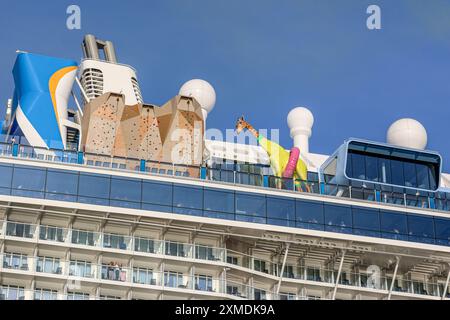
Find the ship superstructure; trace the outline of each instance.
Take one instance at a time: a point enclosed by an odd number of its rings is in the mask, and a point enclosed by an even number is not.
[[[119,63],[112,43],[87,35],[82,43],[84,58],[81,63],[26,53],[19,53],[13,73],[17,89],[8,104],[0,152],[0,299],[70,299],[253,299],[257,300],[342,299],[410,299],[441,300],[450,298],[450,175],[441,172],[443,158],[437,152],[426,150],[427,138],[425,129],[414,119],[401,119],[390,127],[386,143],[349,138],[330,156],[311,153],[308,140],[312,133],[313,115],[305,108],[295,108],[287,118],[294,146],[301,150],[300,158],[307,165],[307,179],[300,181],[274,175],[269,154],[260,146],[205,139],[206,118],[215,105],[215,91],[207,82],[197,79],[187,82],[175,96],[162,106],[144,103],[135,70]],[[105,59],[100,58],[99,50],[104,52]],[[82,93],[78,99],[74,88]]]

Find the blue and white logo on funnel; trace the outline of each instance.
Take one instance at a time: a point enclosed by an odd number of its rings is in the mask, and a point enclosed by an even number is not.
[[[12,112],[14,117],[8,135],[23,135],[32,146],[48,148],[65,149],[66,145],[67,128],[64,124],[67,119],[67,110],[68,102],[77,70],[77,65],[75,61],[25,53],[20,53],[17,58],[13,70],[15,85],[13,108]]]

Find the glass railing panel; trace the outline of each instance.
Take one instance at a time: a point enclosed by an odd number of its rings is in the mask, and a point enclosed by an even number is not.
[[[198,259],[212,261],[220,261],[224,262],[225,261],[224,256],[225,258],[225,249],[221,248],[217,248],[209,246],[197,245],[195,245],[195,259]]]
[[[253,257],[249,255],[246,255],[240,252],[228,249],[226,251],[226,261],[227,263],[239,266],[250,269],[252,269]]]
[[[295,183],[295,190],[299,192],[304,192],[309,193],[320,194],[320,186],[318,182],[317,181],[313,181],[301,180],[297,179],[294,183]]]
[[[68,273],[69,276],[88,278],[95,278],[97,266],[93,264],[90,262],[84,261],[72,260],[73,261],[69,261],[65,264],[67,265],[69,270]]]
[[[15,253],[5,253],[2,255],[0,255],[0,257],[2,261],[2,267],[5,269],[11,269],[27,271],[30,270],[30,266],[31,260],[27,255]]]
[[[284,190],[295,190],[294,181],[293,179],[287,178],[282,178],[274,176],[268,176],[268,184],[269,188],[272,188]]]
[[[385,203],[399,205],[405,205],[405,194],[396,192],[382,191],[381,194],[381,201]]]
[[[106,280],[125,282],[131,280],[131,272],[129,268],[123,266],[123,265],[115,263],[111,263],[107,264],[103,264],[99,266],[98,267],[98,275],[99,279]]]
[[[236,171],[235,174],[235,183],[240,184],[242,184],[254,186],[263,186],[263,177],[261,174],[253,173],[242,172]]]
[[[157,272],[154,272],[152,269],[135,267],[134,269],[133,267],[133,275],[132,279],[133,283],[148,285],[158,285],[161,283],[157,280],[161,278],[161,273]]]
[[[32,299],[35,300],[58,300],[58,292],[55,290],[41,289],[43,290],[37,290],[31,291]]]
[[[0,142],[0,156],[11,156],[12,154],[12,144],[10,143],[6,143],[2,142],[1,144]]]
[[[252,261],[253,270],[264,273],[273,275],[277,275],[277,269],[271,261],[267,260],[261,258],[253,257],[253,263]]]
[[[303,274],[301,278],[302,279],[310,281],[321,282],[330,283],[334,283],[334,279],[335,279],[333,270],[322,268],[309,266],[305,266],[302,270],[303,270]]]
[[[101,246],[101,233],[97,232],[90,231],[84,230],[72,229],[71,232],[71,243],[74,244],[90,246]]]
[[[269,300],[271,297],[271,295],[269,291],[264,289],[252,287],[251,289],[250,287],[250,295],[252,300]]]
[[[277,299],[275,300],[297,300],[297,295],[293,293],[278,293],[280,294],[276,294],[273,296]]]
[[[105,248],[109,248],[125,250],[132,250],[132,237],[118,234],[103,233],[103,247]]]
[[[76,292],[69,292],[68,294],[60,296],[64,300],[90,300],[90,296],[88,293]]]
[[[50,226],[45,226],[41,225],[40,227],[39,225],[39,239],[49,241],[64,242],[67,240],[69,231],[67,228],[56,227]]]
[[[227,280],[226,283],[226,291],[225,289],[226,294],[232,295],[238,297],[246,299],[251,299],[252,294],[249,286],[242,283],[242,281],[240,282],[236,280]]]
[[[174,272],[168,271],[164,273],[162,281],[163,285],[167,287],[178,288],[182,288],[187,289],[188,287],[188,281],[189,277],[179,272]]]
[[[346,279],[348,279],[348,284],[354,286],[364,288],[383,290],[388,290],[389,288],[388,283],[388,279],[384,276],[367,271],[367,272],[346,273]],[[339,282],[345,285],[345,279]]]
[[[438,284],[430,282],[413,280],[408,280],[404,279],[402,280],[398,280],[396,284],[394,284],[394,291],[406,292],[408,293],[421,295],[432,296],[439,296],[438,291],[439,293]]]
[[[357,199],[369,201],[376,201],[376,194],[374,189],[367,189],[367,188],[351,186],[349,190],[350,192],[350,197],[353,199]]]
[[[109,296],[105,296],[101,295],[101,296],[95,298],[95,300],[104,300],[102,301],[109,300],[122,300],[122,298],[121,297]]]
[[[0,300],[25,300],[25,291],[24,287],[12,286],[0,286]]]
[[[134,251],[148,253],[161,254],[162,252],[163,245],[163,241],[147,238],[138,237],[134,237]]]
[[[199,275],[201,274],[193,276],[188,277],[188,289],[192,289],[197,291],[212,292],[220,293],[222,289],[221,288],[221,280],[207,275]]]
[[[166,255],[175,256],[179,257],[192,258],[193,249],[193,245],[191,244],[186,244],[178,242],[170,241],[165,241],[164,245],[165,249],[164,251]]]
[[[59,259],[60,258],[46,257],[35,257],[34,260],[35,267],[35,271],[41,273],[45,273],[59,275],[68,274],[64,272],[64,262]]]
[[[6,236],[11,236],[16,237],[27,238],[32,239],[35,235],[36,229],[36,225],[21,223],[14,222],[8,221],[6,225]]]
[[[215,181],[226,182],[231,183],[235,183],[235,172],[231,170],[216,169],[212,168],[208,168],[207,176],[208,180]]]

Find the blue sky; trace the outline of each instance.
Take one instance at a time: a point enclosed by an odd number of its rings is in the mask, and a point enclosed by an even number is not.
[[[0,10],[0,99],[2,106],[13,90],[12,68],[16,49],[79,60],[81,56],[80,44],[86,32],[115,43],[119,61],[132,65],[137,69],[144,100],[149,103],[162,104],[176,94],[183,83],[192,78],[204,78],[215,87],[217,95],[216,107],[208,118],[208,127],[224,129],[233,127],[237,117],[243,114],[257,128],[280,129],[281,143],[287,147],[292,145],[285,117],[294,106],[307,106],[316,118],[310,145],[310,152],[330,154],[349,136],[384,142],[387,128],[394,121],[403,117],[416,118],[427,128],[430,148],[443,154],[446,172],[450,171],[450,148],[448,128],[450,116],[450,6],[449,0],[400,0],[392,1],[370,0],[295,0],[291,1],[241,0],[60,1],[9,1],[7,10]],[[382,14],[382,30],[371,31],[366,28],[366,8],[371,4],[380,5]],[[66,7],[71,4],[80,5],[82,12],[82,30],[66,29]]]

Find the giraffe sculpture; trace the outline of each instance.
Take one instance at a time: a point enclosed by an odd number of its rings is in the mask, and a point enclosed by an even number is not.
[[[238,134],[246,129],[256,138],[259,144],[267,153],[269,157],[271,167],[276,177],[280,178],[294,178],[295,186],[297,190],[301,190],[301,181],[307,181],[307,165],[299,158],[300,150],[295,147],[288,151],[276,143],[267,139],[262,135],[242,117],[237,120],[236,127],[236,131]],[[309,192],[309,186],[305,185],[308,192]],[[277,179],[280,183],[282,179]],[[281,187],[279,183],[276,184]]]

